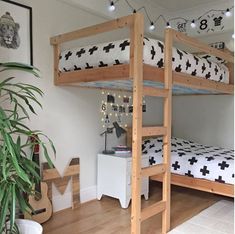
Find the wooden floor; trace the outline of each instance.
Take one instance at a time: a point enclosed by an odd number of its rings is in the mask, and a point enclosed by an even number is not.
[[[44,230],[43,234],[76,234],[80,233],[85,234],[130,234],[130,206],[127,210],[121,208],[118,200],[104,196],[100,202],[95,200],[84,204],[80,207],[74,210],[68,209],[57,213],[47,222],[43,226]],[[172,193],[171,224],[171,228],[173,228],[192,217],[221,199],[227,199],[224,197],[215,195],[199,191],[172,186]],[[147,220],[142,223],[142,234],[161,234],[161,215],[157,215]],[[161,200],[161,185],[157,182],[151,182],[150,189],[150,198],[147,202],[142,198],[142,207],[153,204],[155,202]]]

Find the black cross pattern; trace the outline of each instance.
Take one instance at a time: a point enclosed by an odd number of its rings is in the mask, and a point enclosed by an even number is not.
[[[151,51],[152,58],[151,56],[152,61],[153,60],[156,54],[156,50],[155,52],[153,45]]]
[[[62,59],[62,55],[60,53],[59,58],[60,61]]]
[[[177,147],[177,145],[173,143],[171,145],[175,147]]]
[[[119,45],[119,46],[123,52],[123,49],[124,51],[126,47],[130,45],[130,41],[129,43],[128,40],[125,40],[124,42]]]
[[[191,65],[189,61],[190,60],[187,60],[186,65],[186,69],[187,71],[190,66],[191,68]]]
[[[226,181],[222,180],[222,176],[218,176],[218,179],[215,179],[216,182],[225,183],[225,182]]]
[[[181,72],[182,68],[181,69],[181,65],[180,65],[176,67],[175,70],[177,72]]]
[[[232,178],[234,178],[234,172],[232,175]]]
[[[149,149],[153,148],[154,146],[155,148],[155,144],[153,144],[149,146]]]
[[[209,68],[211,68],[211,63],[212,65],[211,61],[207,60],[208,64],[209,64]]]
[[[155,153],[158,153],[162,151],[162,149],[158,149],[160,150],[155,150]]]
[[[187,160],[191,163],[189,164],[192,165],[197,162],[199,161],[194,157],[193,157],[190,159]]]
[[[188,144],[189,146],[189,142],[187,141],[183,141],[184,144]]]
[[[205,77],[207,78],[205,79],[209,79],[211,76],[210,72],[208,72]]]
[[[207,161],[211,161],[214,160],[214,157],[210,156],[205,158],[207,158]]]
[[[123,63],[119,63],[121,62],[117,59],[115,59],[115,64],[113,65],[119,65]]]
[[[219,78],[219,81],[222,81],[223,79],[223,75],[221,74]]]
[[[62,69],[66,72],[70,71],[69,70],[68,68],[68,70],[65,68]]]
[[[158,41],[158,45],[161,49],[161,53],[165,52],[164,51],[164,45],[162,43]]]
[[[94,67],[92,66],[90,66],[89,63],[86,63],[86,65],[85,69],[90,69]]]
[[[218,71],[217,65],[216,64],[214,71],[215,71],[215,75],[217,75]]]
[[[81,57],[83,53],[84,54],[86,52],[84,48],[83,48],[81,49],[79,50],[81,51],[77,51],[76,55],[79,57]]]
[[[163,58],[162,58],[158,61],[157,65],[159,68],[163,67]]]
[[[77,70],[81,70],[81,68],[76,66],[75,64],[74,66],[74,70],[76,71]]]
[[[144,144],[150,143],[150,140],[146,140],[145,139]]]
[[[156,160],[155,162],[154,157],[151,157],[149,160],[150,165],[152,165],[156,163]]]
[[[147,154],[149,152],[146,150],[142,152],[144,153],[142,154]]]
[[[225,157],[226,160],[233,160],[233,157]]]
[[[109,64],[104,64],[103,61],[100,61],[99,63],[99,67],[107,67],[108,65]]]
[[[202,172],[202,175],[205,176],[207,176],[205,175],[210,173],[208,169],[207,171],[207,166],[205,166],[199,170],[201,171],[199,172]]]
[[[142,151],[146,149],[146,147],[143,143],[142,146]]]
[[[72,54],[72,52],[70,50],[65,56],[66,60],[70,59],[69,58]]]
[[[199,61],[198,57],[194,56],[193,56],[196,62],[196,64],[197,66]]]
[[[98,48],[97,46],[93,46],[93,47],[89,49],[89,52],[91,56],[96,50],[97,52]]]
[[[182,146],[182,143],[178,142],[176,142],[176,144]]]
[[[183,152],[178,152],[178,156],[181,157],[184,155],[187,155]]]
[[[178,160],[177,162],[176,160],[174,164],[172,164],[172,167],[175,169],[173,170],[178,170],[180,167]]]
[[[205,63],[204,62],[202,68],[202,72],[203,74],[206,69]]]
[[[219,165],[221,170],[226,170],[224,169],[230,167],[228,166],[230,165],[225,162],[227,161],[222,161],[222,163],[218,163],[218,167]]]
[[[115,47],[115,45],[111,43],[110,42],[107,46],[103,47],[103,50],[106,52],[104,53],[109,53],[109,51]]]
[[[189,169],[187,173],[185,173],[185,175],[190,177],[194,177],[192,173],[191,175],[191,171]]]
[[[162,139],[157,139],[158,142],[162,142]]]
[[[180,57],[180,60],[182,60],[183,54],[182,52],[177,49],[177,52]]]

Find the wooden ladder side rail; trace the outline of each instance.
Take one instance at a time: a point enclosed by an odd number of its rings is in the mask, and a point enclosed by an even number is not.
[[[133,24],[135,16],[136,15],[129,15],[131,16],[127,16],[117,19],[106,22],[92,26],[81,29],[75,31],[62,34],[55,36],[50,38],[50,44],[53,45],[54,49],[54,84],[57,85],[57,81],[60,76],[60,72],[58,67],[59,63],[59,58],[61,49],[61,45],[62,43],[74,40],[81,38],[92,36],[103,33],[113,31],[118,29],[125,28],[125,27],[130,29],[133,28]]]
[[[164,116],[163,125],[166,129],[166,133],[163,137],[163,162],[166,166],[166,170],[163,175],[162,196],[162,201],[166,203],[165,208],[162,213],[162,233],[165,234],[170,230],[170,203],[171,187],[170,180],[171,172],[170,174],[171,141],[171,133],[172,111],[172,58],[173,36],[173,31],[170,29],[165,29],[165,44],[164,59],[165,63],[164,74],[164,88],[168,90],[168,96],[164,100],[164,111],[163,118]]]
[[[132,196],[131,211],[131,234],[141,234],[141,167],[142,145],[142,107],[143,85],[143,45],[144,23],[144,19],[142,14],[134,14],[133,17],[134,20],[133,25],[130,29],[130,36],[131,40],[130,51],[130,77],[133,78],[133,105],[132,144],[132,181],[131,192]]]

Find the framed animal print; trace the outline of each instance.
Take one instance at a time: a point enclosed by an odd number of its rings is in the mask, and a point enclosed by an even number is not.
[[[0,0],[0,62],[18,62],[33,65],[33,55],[32,34],[32,8],[28,6],[15,2],[8,0]]]

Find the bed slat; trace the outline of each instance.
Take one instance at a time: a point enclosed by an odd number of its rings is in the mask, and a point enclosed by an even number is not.
[[[142,177],[147,177],[160,174],[164,173],[166,170],[166,164],[157,164],[157,165],[146,167],[141,170],[141,173]]]

